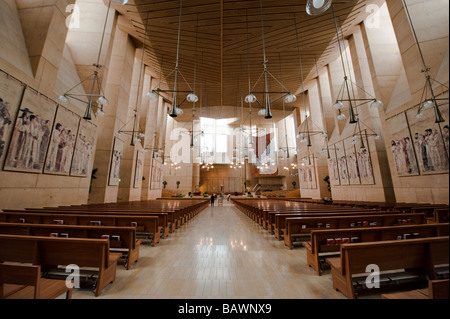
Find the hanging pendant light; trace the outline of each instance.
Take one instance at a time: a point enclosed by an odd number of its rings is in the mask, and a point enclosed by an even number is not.
[[[266,110],[263,108],[262,108],[258,111],[258,115],[261,116],[265,116]]]
[[[270,98],[268,88],[268,77],[267,79],[268,72],[267,67],[268,61],[266,57],[265,43],[264,26],[262,0],[260,0],[260,6],[261,24],[262,34],[263,52],[263,56],[264,62],[263,60],[264,70],[264,85],[265,91],[264,98],[265,114],[265,118],[268,119],[272,118]]]
[[[332,0],[308,0],[306,6],[306,10],[307,14],[311,16],[315,16],[319,15],[323,13],[329,9],[332,3]]]
[[[334,108],[337,110],[341,110],[344,106],[344,105],[341,101],[337,101],[334,105]]]
[[[337,117],[338,120],[342,120],[346,119],[346,115],[339,110],[339,113]]]
[[[296,95],[292,94],[288,94],[285,98],[285,102],[288,103],[292,103],[296,101],[297,99]]]
[[[198,96],[194,93],[189,93],[186,98],[187,101],[195,103],[198,101]]]
[[[269,92],[269,86],[268,79],[269,75],[273,77],[268,71],[267,65],[269,61],[267,60],[266,51],[265,41],[264,26],[263,11],[262,0],[260,0],[260,13],[262,36],[263,58],[263,68],[264,90],[263,92],[253,92],[250,83],[250,76],[249,79],[249,89],[250,93],[245,97],[245,102],[249,104],[256,102],[260,104],[262,110],[261,113],[258,112],[259,115],[264,115],[265,119],[270,119],[273,117],[271,108],[272,106],[272,102],[270,99],[270,93],[280,93],[282,94],[281,98],[283,98],[285,102],[291,103],[295,101],[296,99],[295,95],[291,94],[292,93],[286,91],[280,92]],[[260,103],[254,93],[263,94],[263,99],[262,103]],[[247,23],[247,53],[249,56],[248,49],[248,20]],[[256,82],[254,86],[256,86]]]
[[[245,98],[245,102],[248,103],[255,103],[256,101],[257,100],[255,95],[251,94],[247,95]]]
[[[180,0],[179,19],[178,29],[177,44],[176,54],[174,82],[174,86],[173,90],[164,90],[159,88],[153,89],[146,94],[149,98],[155,100],[160,93],[172,93],[172,102],[170,111],[169,116],[176,117],[184,112],[182,110],[180,107],[184,101],[195,103],[199,100],[198,97],[189,86],[190,91],[178,91],[178,77],[180,73],[183,79],[184,78],[179,69],[180,38],[181,34],[182,10],[183,7],[182,0]],[[178,103],[179,98],[178,93],[189,93],[185,99],[180,103]],[[188,86],[190,84],[186,83]],[[160,78],[161,81],[161,75]]]
[[[419,104],[419,109],[416,118],[420,119],[424,116],[421,112],[422,108],[427,109],[433,108],[435,115],[435,124],[441,123],[445,121],[440,111],[438,101],[443,99],[448,105],[448,98],[437,98],[433,88],[433,82],[437,83],[443,87],[448,91],[449,87],[441,83],[434,79],[432,79],[429,73],[430,69],[427,65],[413,24],[412,19],[410,15],[408,7],[405,0],[402,0],[410,24],[415,41],[417,47],[420,55],[423,66],[421,72],[425,74],[426,81],[425,86],[423,90],[422,97],[426,99]],[[427,96],[429,91],[429,98]]]
[[[75,86],[70,89],[63,94],[59,96],[59,101],[62,103],[67,103],[70,98],[86,104],[86,108],[82,119],[88,120],[92,120],[92,108],[94,105],[94,99],[96,99],[96,102],[99,107],[96,113],[97,115],[102,116],[103,112],[103,107],[109,102],[104,95],[100,82],[99,75],[99,71],[102,67],[100,64],[100,60],[104,39],[108,18],[110,8],[111,4],[124,5],[128,3],[128,0],[109,0],[104,24],[100,44],[99,50],[96,63],[92,65],[96,68],[95,69],[92,75],[82,81]],[[89,94],[76,94],[70,92],[83,83],[93,77],[92,82],[91,89]],[[87,102],[79,97],[82,96],[87,98]],[[97,94],[95,93],[96,87],[98,92]]]
[[[383,102],[377,99],[373,102],[372,102],[371,106],[375,108],[379,109],[384,106]]]
[[[179,20],[178,31],[177,46],[175,70],[174,90],[172,100],[172,106],[171,111],[169,115],[172,117],[177,117],[179,113],[177,102],[177,86],[179,62],[179,49],[180,43],[181,25],[182,5],[182,0],[180,0]]]

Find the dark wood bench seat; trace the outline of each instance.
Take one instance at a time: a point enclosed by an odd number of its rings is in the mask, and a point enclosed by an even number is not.
[[[393,212],[381,211],[366,210],[368,211],[360,210],[349,210],[335,211],[331,210],[327,211],[322,210],[318,211],[311,211],[307,210],[307,211],[295,213],[281,213],[277,212],[272,214],[270,212],[270,221],[272,228],[271,234],[274,234],[277,239],[281,240],[284,238],[284,234],[286,225],[286,218],[305,217],[327,217],[350,216],[370,215],[379,214],[389,214]]]
[[[38,224],[16,223],[4,223],[0,222],[0,234],[38,236],[78,238],[88,238],[97,239],[109,237],[110,245],[110,252],[121,252],[125,258],[125,265],[126,269],[130,269],[132,264],[138,261],[140,248],[143,239],[136,238],[136,228],[125,226],[103,226],[81,225]]]
[[[449,215],[449,209],[447,208],[445,209],[434,209],[433,213],[433,217],[431,220],[431,222],[436,223],[448,223],[450,222]]]
[[[95,296],[99,296],[104,288],[109,284],[115,282],[117,263],[118,259],[121,257],[121,253],[111,253],[108,239],[63,238],[57,237],[26,236],[18,235],[6,235],[0,234],[0,262],[9,262],[31,264],[41,266],[42,271],[46,272],[50,269],[59,269],[63,276],[67,278],[64,267],[68,265],[77,265],[81,270],[86,269],[96,269],[96,279],[94,289]]]
[[[35,213],[39,214],[43,213],[58,214],[65,214],[88,215],[108,215],[141,216],[153,216],[158,218],[158,222],[159,230],[158,240],[162,238],[162,239],[167,238],[169,234],[174,226],[172,221],[174,217],[170,212],[149,212],[133,211],[129,211],[121,210],[123,211],[105,210],[102,209],[98,210],[80,210],[61,208],[55,208],[35,209],[27,208],[29,209],[21,210],[6,209],[2,212],[11,213]],[[155,242],[156,245],[159,242]]]
[[[394,293],[382,294],[382,299],[449,299],[449,279],[445,279],[441,280],[428,280],[428,287],[423,289],[417,289],[409,291],[399,292]]]
[[[14,264],[0,263],[0,299],[54,299],[64,295],[66,299],[71,299],[73,288],[69,288],[65,280],[49,279],[41,277],[41,269],[40,265],[28,265]]]
[[[128,215],[86,214],[42,213],[44,212],[13,212],[5,211],[0,213],[0,222],[4,222],[40,224],[57,224],[57,223],[69,225],[85,225],[108,226],[131,226],[136,228],[136,237],[151,241],[152,246],[159,243],[161,228],[159,225],[158,217],[154,216]]]
[[[162,236],[162,238],[166,238],[169,232],[173,232],[183,224],[192,218],[201,211],[208,206],[209,201],[201,199],[166,199],[162,199],[142,201],[136,201],[121,203],[103,203],[65,206],[53,207],[44,207],[43,210],[60,211],[87,212],[102,212],[118,214],[138,214],[142,215],[163,213],[168,214],[168,227]],[[30,208],[26,210],[37,210],[34,208]]]
[[[340,292],[350,299],[355,299],[360,292],[366,292],[377,293],[377,288],[370,288],[365,283],[369,274],[367,269],[369,265],[376,265],[380,272],[380,278],[386,279],[379,285],[388,285],[402,278],[396,275],[407,275],[414,280],[419,282],[425,278],[431,280],[444,279],[438,278],[437,267],[445,266],[448,272],[449,248],[449,236],[441,237],[423,238],[417,239],[343,244],[340,247],[340,257],[327,258],[328,265],[330,263],[333,284],[333,288]],[[409,275],[408,272],[414,272],[415,276]],[[383,274],[388,275],[382,278]]]
[[[401,213],[399,214],[382,214],[362,215],[340,216],[299,217],[287,218],[286,221],[284,240],[285,245],[292,249],[296,239],[307,238],[310,240],[310,231],[318,229],[333,229],[350,228],[394,226],[402,224],[425,224],[425,214],[415,214]]]
[[[393,226],[343,229],[311,230],[311,241],[303,242],[306,252],[307,262],[309,266],[316,270],[318,275],[322,274],[324,266],[324,258],[333,255],[338,255],[340,251],[340,247],[344,242],[368,242],[405,239],[434,237],[445,236],[449,236],[449,224],[421,224],[417,225],[407,225]]]

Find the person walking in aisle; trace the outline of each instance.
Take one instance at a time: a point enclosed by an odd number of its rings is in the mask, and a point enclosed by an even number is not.
[[[214,206],[215,196],[213,193],[211,196],[211,206]]]

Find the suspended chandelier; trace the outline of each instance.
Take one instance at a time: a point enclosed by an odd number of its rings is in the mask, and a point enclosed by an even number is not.
[[[425,85],[420,100],[418,112],[416,116],[418,118],[423,118],[422,109],[429,109],[433,108],[435,116],[435,123],[441,123],[445,121],[443,117],[439,108],[439,101],[447,101],[446,104],[448,104],[449,98],[438,98],[433,88],[433,84],[436,83],[440,85],[448,91],[448,87],[436,80],[432,78],[429,72],[431,69],[427,65],[419,42],[417,36],[412,20],[410,13],[405,0],[402,0],[412,31],[421,59],[424,68],[420,71],[425,75]]]
[[[343,113],[344,107],[344,102],[348,102],[349,120],[349,124],[354,124],[358,123],[359,119],[356,112],[357,108],[363,105],[371,103],[371,107],[379,109],[379,108],[383,107],[383,103],[379,100],[353,82],[351,78],[351,71],[348,75],[345,67],[343,51],[341,41],[341,37],[339,33],[339,29],[337,20],[335,15],[334,6],[331,6],[332,10],[333,18],[335,25],[336,33],[344,75],[344,81],[338,94],[334,107],[338,112],[338,119],[342,120],[346,118],[345,114]],[[362,91],[365,95],[370,97],[368,98],[356,98],[355,93],[356,89]],[[347,63],[349,65],[348,60]],[[343,33],[342,36],[343,39]]]
[[[308,0],[306,10],[307,14],[311,16],[316,16],[322,14],[331,7],[336,32],[337,40],[344,76],[344,80],[335,102],[334,107],[338,112],[337,120],[343,120],[347,118],[343,112],[345,107],[344,101],[348,105],[349,119],[349,124],[355,124],[359,121],[355,110],[361,106],[370,103],[373,108],[380,108],[384,105],[380,100],[370,94],[356,84],[351,79],[351,71],[348,75],[344,61],[344,57],[339,30],[338,24],[332,0]],[[356,98],[355,93],[358,89],[370,98]]]
[[[182,13],[182,9],[183,5],[182,0],[180,0],[179,20],[178,31],[177,44],[176,55],[175,68],[173,72],[169,75],[167,77],[171,76],[172,73],[175,73],[174,78],[174,85],[173,90],[164,90],[158,87],[154,89],[147,93],[147,96],[152,99],[156,99],[158,96],[162,96],[161,92],[162,93],[172,93],[172,105],[171,110],[169,114],[172,117],[176,117],[184,113],[180,106],[186,101],[194,103],[198,101],[198,97],[188,83],[184,77],[179,69],[179,62],[180,40],[181,31]],[[178,90],[178,78],[179,74],[182,77],[186,84],[189,88],[189,90]],[[178,102],[179,96],[177,95],[180,93],[188,94],[179,104]]]
[[[316,126],[306,111],[306,102],[304,82],[302,59],[300,50],[299,37],[297,26],[297,21],[294,13],[294,24],[296,35],[298,55],[299,56],[300,76],[301,82],[302,96],[302,100],[305,111],[305,120],[300,126],[300,130],[296,137],[301,140],[301,142],[306,144],[308,148],[312,146],[311,136],[317,135],[319,134],[323,137],[327,137],[326,133],[320,129],[316,131],[314,130],[310,130],[310,121],[312,126]]]
[[[283,112],[284,132],[285,136],[285,140],[286,146],[284,147],[279,147],[279,149],[284,151],[285,149],[286,154],[286,158],[290,158],[290,150],[287,131],[287,126],[286,117],[287,119],[286,113],[285,100],[282,101]],[[280,76],[281,81],[281,85],[283,88],[283,77],[281,61],[281,53],[279,53]],[[297,147],[291,147],[294,151],[295,156],[297,152]]]
[[[104,114],[103,108],[108,102],[103,92],[99,78],[99,72],[102,67],[100,64],[100,60],[104,39],[106,27],[108,19],[109,11],[111,3],[119,5],[123,5],[127,4],[128,0],[109,0],[104,24],[102,34],[99,50],[96,63],[92,65],[95,67],[93,74],[86,78],[76,85],[61,95],[58,99],[63,103],[67,103],[70,98],[86,104],[86,107],[83,119],[88,120],[92,120],[92,109],[95,102],[97,105],[97,109],[96,116],[103,116]],[[80,94],[72,93],[72,90],[79,86],[85,82],[91,79],[92,77],[92,83],[91,87],[90,94]],[[81,98],[83,97],[87,98],[87,103],[85,99]],[[98,93],[95,92],[97,88]]]
[[[149,11],[147,14],[145,27],[144,34],[140,67],[137,90],[136,99],[133,118],[133,126],[131,131],[123,130],[123,128],[127,126],[128,122],[115,134],[120,136],[123,133],[131,135],[131,139],[130,146],[135,146],[135,142],[141,142],[143,137],[145,137],[145,135],[141,129],[139,125],[138,118],[138,105],[140,100],[141,84],[141,80],[144,67],[144,59],[146,46],[147,28],[148,30]]]
[[[267,119],[271,119],[272,117],[271,105],[275,102],[283,98],[284,98],[285,102],[290,103],[295,102],[296,96],[292,94],[288,91],[284,91],[285,89],[283,86],[281,92],[273,92],[269,91],[269,86],[268,81],[269,75],[278,82],[278,81],[268,70],[267,66],[269,62],[266,55],[265,41],[264,28],[264,24],[263,11],[262,0],[260,0],[260,7],[261,25],[262,35],[263,57],[263,72],[250,90],[249,94],[244,99],[246,103],[250,104],[255,102],[260,105],[261,109],[257,114],[262,115]],[[255,92],[254,89],[257,84],[262,77],[264,80],[264,91],[260,92]],[[270,95],[273,94],[279,94],[279,97],[272,101]],[[256,96],[257,94],[261,94],[263,97],[261,103]]]

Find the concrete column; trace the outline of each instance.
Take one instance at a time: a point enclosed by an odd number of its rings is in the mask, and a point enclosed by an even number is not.
[[[311,139],[312,145],[309,150],[309,153],[313,155],[315,160],[315,174],[317,189],[301,189],[302,196],[306,197],[310,197],[315,199],[319,199],[330,196],[330,193],[327,188],[327,184],[323,181],[326,176],[329,175],[328,170],[328,164],[326,155],[322,151],[325,145],[325,139],[319,134],[312,134]],[[321,93],[320,86],[320,80],[316,77],[308,87],[308,95],[309,99],[311,120],[309,126],[309,131],[312,132],[326,131],[324,124],[326,123],[323,111],[322,102],[320,94]],[[308,155],[307,151],[300,158]]]
[[[322,107],[323,119],[325,127],[326,132],[331,135],[335,128],[336,124],[335,110],[333,106],[334,102],[332,98],[330,85],[330,81],[328,75],[329,75],[326,68],[319,70],[319,74],[317,79],[320,101]]]
[[[138,139],[137,135],[129,136],[130,132],[124,144],[124,148],[121,171],[121,182],[119,185],[118,198],[118,202],[139,200],[141,196],[141,186],[142,176],[135,175],[137,171],[136,169],[138,156],[142,157],[143,148],[141,142],[135,140],[132,145],[132,139]],[[127,121],[123,129],[129,131],[139,131],[139,126],[134,122],[139,123],[141,112],[140,103],[142,96],[143,74],[141,74],[142,64],[140,59],[142,54],[140,49],[136,50],[131,46],[128,52],[129,56],[133,54],[132,65],[128,59],[129,64],[126,66],[132,70],[131,81],[131,85],[129,91],[129,95],[127,113]],[[142,168],[138,173],[142,174]]]
[[[115,26],[114,34],[108,68],[109,70],[104,80],[105,85],[103,86],[108,102],[107,108],[105,110],[105,116],[98,119],[98,136],[93,168],[98,168],[97,178],[93,180],[92,188],[88,203],[117,202],[118,186],[108,186],[109,172],[115,134],[127,124],[127,116],[130,97],[130,87],[132,78],[133,66],[135,51],[134,46],[126,33]],[[122,133],[121,139],[124,139],[124,146],[130,143],[128,136]]]
[[[330,93],[331,91],[332,104],[330,108],[330,114],[333,114],[334,119],[335,123],[334,127],[335,129],[335,133],[339,138],[341,134],[345,127],[345,125],[348,121],[348,113],[347,116],[347,120],[338,121],[336,117],[338,113],[333,107],[339,95],[341,89],[344,82],[344,74],[340,57],[334,61],[330,62],[327,67],[327,73],[329,81]],[[330,135],[334,132],[329,132]]]
[[[200,164],[196,163],[193,163],[192,183],[192,191],[195,192],[200,191],[200,186],[199,188],[200,182]]]
[[[150,186],[151,174],[151,169],[153,154],[153,149],[152,141],[154,140],[153,135],[148,128],[148,118],[150,110],[150,99],[145,95],[149,90],[151,86],[151,76],[149,73],[149,68],[144,65],[144,69],[142,90],[140,108],[141,106],[140,127],[142,128],[145,135],[141,143],[144,149],[143,176],[141,187],[141,199],[144,200],[148,199],[148,191]]]
[[[375,185],[365,186],[366,198],[373,200],[395,202],[395,197],[386,149],[386,146],[383,139],[384,135],[381,125],[379,111],[369,103],[358,108],[359,123],[361,130],[366,130],[368,134],[378,134],[381,138],[377,140],[372,136],[369,137],[368,145],[366,145],[370,151],[375,181]],[[375,96],[375,92],[373,84],[367,55],[361,31],[356,30],[349,39],[349,43],[352,61],[354,67],[355,81],[362,90],[359,90],[359,98],[371,99]]]

